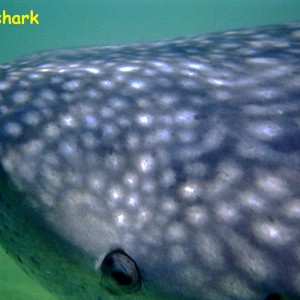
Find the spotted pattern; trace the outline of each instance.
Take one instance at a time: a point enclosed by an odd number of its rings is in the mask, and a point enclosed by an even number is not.
[[[99,286],[100,263],[106,254],[117,247],[127,252],[139,266],[143,282],[141,290],[131,295],[128,299],[234,300],[264,299],[273,292],[281,292],[294,299],[300,298],[300,110],[300,25],[296,23],[271,27],[228,32],[146,44],[65,49],[39,53],[0,67],[0,142],[1,168],[0,235],[1,242],[14,256],[22,256],[24,268],[65,299],[117,299]],[[28,213],[25,222],[28,233],[22,231],[16,219],[23,220],[22,212],[8,208],[13,205],[27,208]],[[15,232],[19,236],[13,243],[11,237]]]

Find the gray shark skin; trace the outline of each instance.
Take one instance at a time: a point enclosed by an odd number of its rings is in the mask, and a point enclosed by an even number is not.
[[[300,299],[300,23],[289,24],[205,35],[155,43],[56,50],[35,54],[0,67],[0,242],[27,273],[36,278],[61,299],[112,300],[172,300],[227,300]]]

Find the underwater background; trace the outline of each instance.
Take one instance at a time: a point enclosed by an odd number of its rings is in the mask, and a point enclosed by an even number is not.
[[[296,21],[300,21],[300,0],[294,0],[140,0],[21,0],[0,0],[0,14],[4,9],[9,15],[22,14],[27,14],[32,10],[38,15],[39,25],[9,25],[0,24],[0,63],[5,63],[24,55],[37,51],[59,48],[105,44],[117,44],[165,39],[225,30]],[[52,300],[56,299],[26,275],[0,246],[0,300]]]

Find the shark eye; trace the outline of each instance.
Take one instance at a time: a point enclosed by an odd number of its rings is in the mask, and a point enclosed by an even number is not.
[[[102,276],[102,284],[106,289],[115,294],[125,294],[132,293],[140,289],[141,285],[141,278],[139,270],[136,264],[131,257],[129,257],[122,249],[118,249],[113,251],[106,255],[103,261],[101,266]]]

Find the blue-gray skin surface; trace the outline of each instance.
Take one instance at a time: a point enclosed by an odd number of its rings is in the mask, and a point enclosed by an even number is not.
[[[0,189],[0,241],[9,253],[17,259],[26,271],[63,299],[110,300],[152,300],[156,299],[207,300],[263,300],[271,293],[282,293],[290,299],[300,299],[300,23],[200,36],[157,43],[61,50],[39,53],[0,67],[0,152],[1,156]],[[105,278],[101,265],[105,256],[114,249],[123,249],[136,263],[142,280],[141,285],[129,292],[112,292],[107,284],[117,288],[117,281],[104,284]]]

